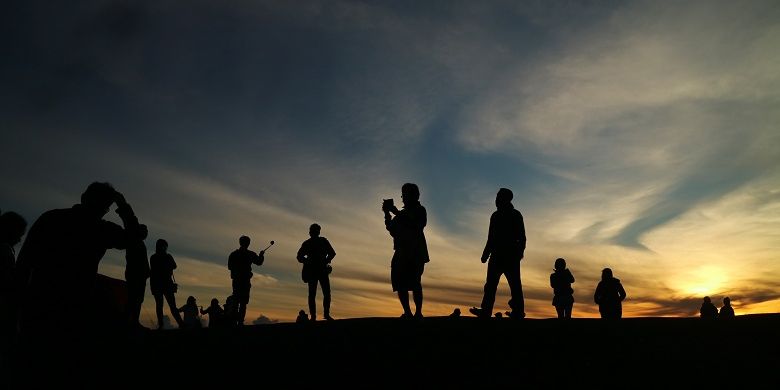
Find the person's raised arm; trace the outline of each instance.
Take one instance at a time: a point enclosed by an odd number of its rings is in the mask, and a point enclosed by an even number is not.
[[[569,283],[574,283],[575,281],[575,277],[574,279],[573,275],[570,270],[566,269],[568,270],[566,270],[568,275],[567,275],[569,279]]]
[[[252,260],[251,258],[252,263],[257,265],[259,266],[263,264],[264,262],[264,253],[266,253],[262,250],[256,255],[255,256],[253,252],[252,255]]]

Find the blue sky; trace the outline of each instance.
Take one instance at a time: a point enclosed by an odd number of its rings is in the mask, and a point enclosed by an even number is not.
[[[738,312],[777,311],[780,306],[780,269],[777,265],[780,219],[780,94],[780,5],[773,1],[609,2],[452,2],[259,1],[84,1],[73,3],[18,2],[0,17],[6,54],[0,62],[1,150],[4,185],[0,198],[2,210],[18,210],[32,222],[44,210],[72,205],[88,182],[105,179],[124,192],[150,230],[149,248],[160,237],[168,239],[180,267],[181,300],[192,293],[202,304],[230,293],[225,261],[242,233],[252,236],[255,248],[273,239],[278,242],[255,277],[250,315],[292,320],[305,303],[305,290],[294,255],[311,222],[319,222],[339,254],[334,263],[334,315],[342,317],[399,314],[389,283],[390,239],[382,226],[381,198],[399,197],[401,183],[417,182],[431,221],[427,229],[432,258],[424,279],[430,315],[479,304],[485,268],[478,262],[496,189],[509,186],[525,219],[530,241],[522,272],[530,316],[554,316],[547,279],[555,257],[567,258],[577,279],[575,315],[594,316],[591,296],[602,267],[611,266],[629,291],[625,311],[631,315],[689,315],[696,311],[702,295],[731,296]],[[122,253],[111,252],[100,271],[120,277]]]

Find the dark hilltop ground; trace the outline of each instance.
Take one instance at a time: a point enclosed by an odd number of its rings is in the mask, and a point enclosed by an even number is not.
[[[24,356],[15,360],[5,376],[15,388],[43,387],[72,388],[268,388],[461,388],[465,387],[556,388],[739,387],[777,388],[780,375],[780,314],[740,316],[730,321],[704,320],[697,318],[630,318],[612,322],[595,319],[529,319],[523,320],[432,317],[417,321],[388,318],[358,318],[308,324],[278,324],[247,326],[237,329],[166,330],[89,336],[95,343],[69,340],[61,343],[29,341],[22,348]]]

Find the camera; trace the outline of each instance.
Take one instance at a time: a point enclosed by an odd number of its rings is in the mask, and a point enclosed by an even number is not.
[[[394,201],[391,197],[390,199],[383,199],[382,210],[385,211],[389,211],[393,209],[394,207]]]

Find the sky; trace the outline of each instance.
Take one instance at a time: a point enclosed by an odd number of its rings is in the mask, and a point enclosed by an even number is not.
[[[332,314],[335,318],[397,316],[402,312],[389,281],[392,240],[383,226],[382,198],[399,198],[402,183],[418,183],[428,215],[427,237],[431,259],[423,276],[426,316],[443,315],[480,304],[486,269],[480,259],[497,188],[509,187],[525,222],[529,242],[521,268],[527,315],[532,318],[555,317],[549,278],[555,258],[565,258],[576,279],[574,317],[598,317],[592,296],[602,268],[611,267],[627,291],[624,316],[694,316],[705,294],[720,306],[721,297],[730,296],[737,314],[780,312],[780,20],[778,1],[428,1],[84,1],[76,2],[13,1],[0,16],[0,130],[0,209],[20,212],[31,223],[45,210],[73,206],[90,181],[109,181],[122,192],[150,231],[147,247],[164,237],[177,263],[178,302],[193,294],[204,307],[214,296],[222,302],[231,293],[227,257],[244,233],[257,251],[275,240],[262,267],[256,267],[247,321],[291,321],[306,304],[307,291],[294,255],[316,221],[335,249]],[[125,255],[112,249],[101,262],[100,273],[122,279]],[[495,311],[508,310],[508,287],[502,279]],[[153,298],[147,294],[141,319],[153,324]]]

